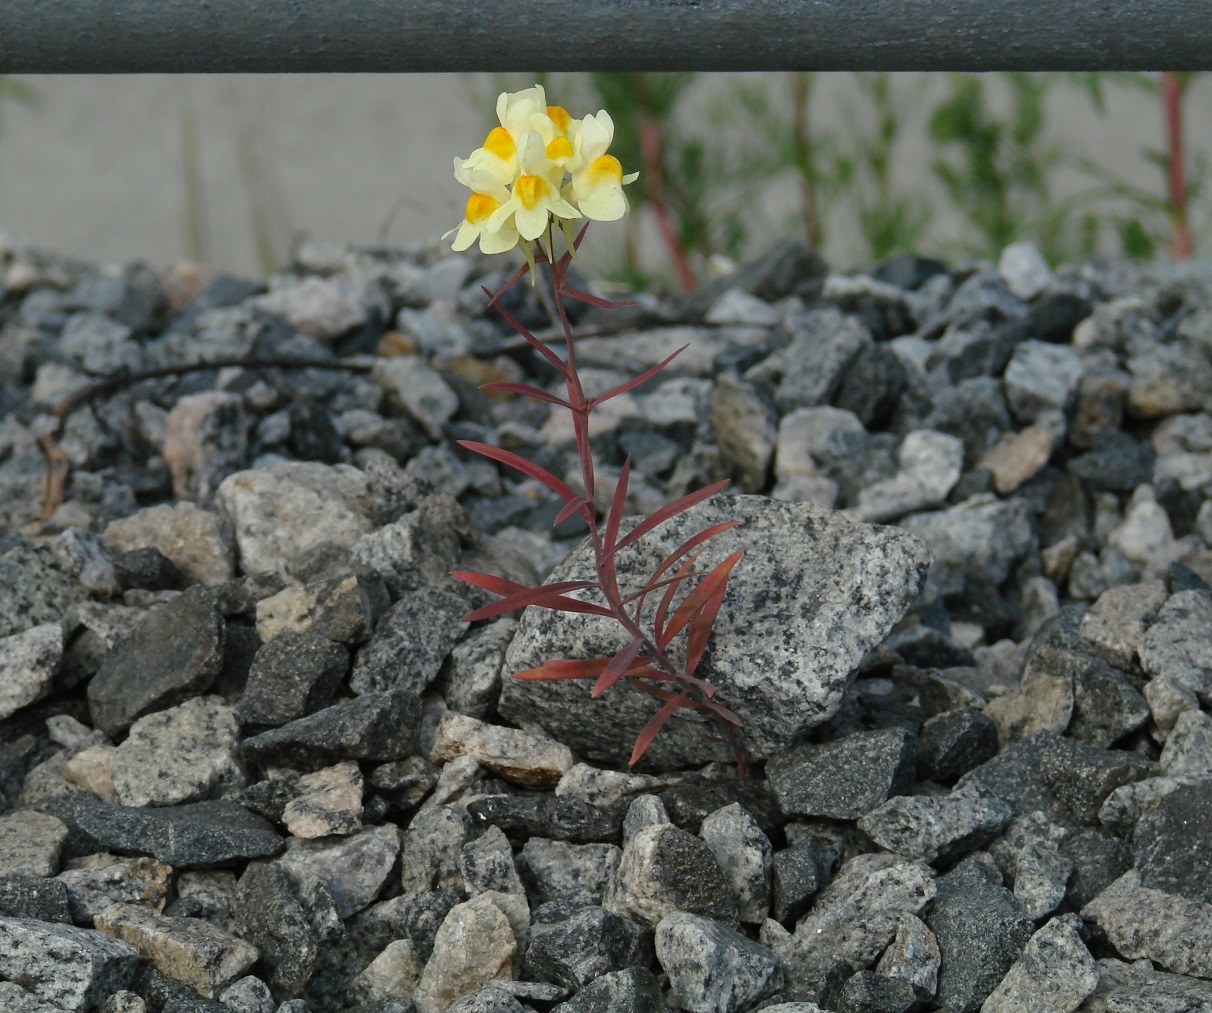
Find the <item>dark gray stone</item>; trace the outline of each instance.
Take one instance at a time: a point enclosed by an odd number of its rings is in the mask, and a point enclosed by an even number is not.
[[[258,763],[280,761],[305,763],[330,759],[350,759],[380,762],[405,758],[415,749],[420,731],[421,699],[412,691],[400,689],[366,695],[334,704],[319,711],[247,739],[242,744],[243,755],[249,760]]]
[[[1097,961],[1098,983],[1082,1008],[1082,1013],[1212,1013],[1212,990],[1206,981],[1185,976],[1157,971],[1138,962],[1129,964],[1115,959],[1105,959]]]
[[[667,1013],[668,1008],[656,979],[647,968],[633,967],[600,976],[579,992],[571,999],[553,1008],[552,1013]]]
[[[946,711],[926,720],[921,728],[918,741],[918,773],[921,778],[945,784],[953,782],[970,770],[995,756],[998,750],[997,728],[993,720],[974,707],[962,707]]]
[[[616,845],[596,843],[578,844],[531,836],[516,857],[516,866],[532,905],[539,905],[557,901],[573,901],[590,904],[600,904],[604,898],[606,887],[619,862],[621,851]]]
[[[17,875],[0,877],[0,916],[38,920],[46,922],[71,923],[68,889],[61,881],[38,876]]]
[[[150,546],[120,553],[113,557],[113,565],[117,579],[124,588],[136,588],[148,590],[163,590],[176,589],[182,586],[183,578],[177,566],[156,548]]]
[[[536,910],[525,958],[524,970],[526,977],[558,984],[576,993],[601,975],[631,967],[645,967],[651,958],[652,948],[651,935],[633,922],[596,905],[578,906],[556,921],[548,921]]]
[[[150,855],[176,868],[212,868],[276,854],[282,848],[282,840],[270,824],[232,801],[220,800],[150,809],[134,809],[101,800],[90,794],[81,792],[47,798],[38,804],[38,809],[63,821],[72,832],[67,845],[76,855],[108,850],[119,853]]]
[[[666,915],[656,927],[655,948],[658,961],[669,976],[672,997],[683,1009],[697,1013],[736,1013],[777,992],[783,986],[783,975],[778,958],[768,947],[753,941],[727,925],[690,913],[678,911]]]
[[[1076,830],[1066,836],[1059,846],[1060,854],[1074,865],[1067,883],[1066,897],[1074,910],[1079,910],[1132,866],[1132,855],[1130,843],[1100,828],[1089,827]]]
[[[970,858],[936,881],[937,892],[932,906],[923,918],[937,938],[942,957],[938,982],[938,1003],[956,1013],[975,1013],[1018,958],[1032,933],[1034,927],[1012,896],[1001,884],[998,872],[974,858]]]
[[[466,630],[462,617],[469,611],[466,599],[439,584],[410,592],[400,599],[377,624],[369,642],[358,651],[350,679],[350,687],[355,693],[362,694],[398,689],[406,689],[419,694],[436,678],[447,656]]]
[[[1128,434],[1118,430],[1109,430],[1095,435],[1091,450],[1071,460],[1067,466],[1068,471],[1091,488],[1130,494],[1137,486],[1152,482],[1155,459],[1154,447],[1147,441],[1138,441]]]
[[[1147,809],[1137,822],[1132,839],[1134,865],[1140,873],[1142,886],[1182,896],[1207,904],[1212,904],[1212,817],[1212,781],[1182,785]]]
[[[904,1013],[914,1005],[917,999],[913,986],[904,979],[884,976],[869,970],[862,970],[849,979],[841,989],[836,1004],[837,1013]]]
[[[855,734],[828,743],[797,746],[773,756],[767,765],[766,773],[783,814],[790,816],[825,816],[840,819],[857,819],[894,795],[907,793],[912,785],[917,762],[915,737],[901,727]]]
[[[576,843],[619,843],[622,831],[622,814],[618,810],[608,811],[573,798],[542,794],[525,794],[516,796],[494,795],[473,799],[465,808],[474,825],[497,825],[512,838],[524,839],[535,836]]]
[[[777,831],[783,820],[777,802],[767,783],[751,776],[742,781],[733,776],[709,777],[689,773],[675,784],[657,791],[670,822],[691,833],[698,834],[703,820],[707,815],[733,803],[740,804],[768,835]]]
[[[236,715],[242,724],[281,725],[315,711],[329,701],[348,670],[350,656],[343,646],[313,632],[284,632],[262,645],[254,656],[243,696],[236,707]]]
[[[958,789],[944,796],[896,796],[859,818],[858,827],[882,848],[905,857],[933,862],[940,859],[950,862],[992,840],[1010,821],[1012,812],[1007,804],[996,798],[972,789]]]
[[[810,835],[790,846],[775,853],[772,860],[772,918],[784,924],[796,921],[806,912],[814,895],[827,883],[838,863],[838,851],[822,838]]]
[[[186,593],[153,609],[122,643],[109,654],[88,686],[89,709],[95,726],[112,736],[124,732],[139,717],[177,704],[210,688],[222,667],[225,626],[218,608],[200,594]]]

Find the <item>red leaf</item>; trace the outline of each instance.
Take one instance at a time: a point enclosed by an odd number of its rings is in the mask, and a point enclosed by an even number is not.
[[[622,519],[625,503],[631,465],[631,457],[627,456],[622,467],[619,478],[616,484],[611,506],[604,531],[603,545],[604,551],[608,554],[612,553]]]
[[[490,295],[490,302],[517,333],[521,336],[562,376],[566,378],[570,375],[568,367],[558,355],[520,323],[511,313],[498,303],[492,302],[492,295],[487,289],[482,287],[486,294]]]
[[[525,384],[510,382],[492,382],[481,385],[479,389],[489,391],[498,391],[518,394],[549,403],[557,405],[566,409],[571,409],[570,403],[540,388]]]
[[[658,638],[658,643],[663,647],[701,610],[705,608],[718,588],[725,585],[730,571],[743,555],[743,550],[738,550],[730,555],[718,565],[688,594]]]
[[[645,596],[649,593],[660,588],[692,578],[705,576],[707,571],[689,572],[683,576],[673,576],[660,581],[650,581],[644,587],[622,599],[621,603],[625,605]]]
[[[482,285],[481,287],[489,296],[489,307],[498,305],[500,298],[522,277],[529,271],[529,264],[524,264],[515,271],[515,273],[494,293],[489,293]]]
[[[467,449],[507,465],[538,481],[556,493],[567,502],[578,498],[574,492],[563,482],[544,468],[508,450],[474,441],[458,440],[458,444]]]
[[[642,641],[638,638],[633,640],[616,654],[602,671],[591,692],[591,697],[596,698],[621,678],[628,670],[642,647]]]
[[[518,583],[497,576],[469,571],[451,571],[451,575],[466,582],[500,595],[512,595],[532,590]],[[586,602],[552,593],[550,584],[545,588],[552,597],[533,603],[539,606],[566,611],[613,617],[613,613],[602,606],[590,602]],[[475,612],[463,617],[463,621],[471,621],[479,616]]]
[[[722,580],[709,593],[701,609],[695,613],[689,624],[687,647],[686,670],[688,674],[694,674],[704,653],[725,593],[728,573],[725,573]],[[702,582],[707,582],[716,571]]]
[[[606,309],[616,309],[638,304],[638,300],[633,299],[618,301],[609,300],[578,289],[566,287],[562,289],[562,294],[587,304]]]
[[[681,497],[660,508],[630,531],[618,544],[616,548],[620,549],[633,542],[666,520],[708,498],[728,485],[728,480],[723,480]]]
[[[564,659],[544,661],[540,666],[515,673],[512,678],[527,681],[536,681],[581,678],[597,678],[614,658],[595,658],[575,660]],[[642,656],[633,659],[627,675],[638,674],[647,671],[652,658]]]
[[[603,394],[591,399],[589,404],[591,408],[621,394],[629,391],[642,384],[665,368],[672,360],[689,346],[688,344],[679,348],[660,363],[634,378]]]
[[[635,611],[637,618],[642,611],[647,594],[658,587],[668,584],[669,580],[660,581],[656,579],[689,551],[723,531],[739,525],[740,521],[729,521],[713,525],[694,535],[666,557],[652,574],[644,588],[625,599],[624,605],[636,598],[640,599]],[[670,578],[676,580],[682,578]]]
[[[633,751],[629,760],[629,765],[634,765],[641,757],[673,712],[690,698],[684,693],[679,693],[666,702],[640,732],[636,739]]]
[[[717,715],[725,721],[737,727],[742,727],[742,721],[727,707],[714,701],[708,700],[695,703],[696,708],[708,710]]]
[[[573,513],[579,513],[587,520],[585,509],[588,505],[583,497],[577,497],[565,504],[557,514],[552,524],[553,527],[557,526],[572,516]]]
[[[678,585],[689,573],[701,551],[701,549],[686,560],[675,574],[680,580],[669,584],[658,606],[654,619],[654,630],[659,644],[663,644],[669,642],[663,639],[663,632],[666,616],[671,605]]]
[[[597,586],[592,581],[565,581],[534,588],[523,588],[468,614],[464,619],[469,622],[485,619],[534,604],[544,607],[559,609],[567,602],[577,601],[563,597],[562,592]],[[606,615],[611,615],[608,609],[601,606],[592,606]],[[577,602],[582,605],[591,603]]]

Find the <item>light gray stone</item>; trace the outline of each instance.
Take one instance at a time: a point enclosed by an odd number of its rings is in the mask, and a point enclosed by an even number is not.
[[[663,783],[658,777],[599,768],[583,763],[577,763],[563,775],[554,790],[555,795],[576,798],[602,808],[609,808],[628,797],[633,797],[660,788]]]
[[[660,796],[652,794],[644,794],[634,797],[629,804],[623,821],[622,834],[624,845],[628,844],[640,831],[648,827],[672,823]]]
[[[385,390],[390,403],[420,424],[430,438],[436,441],[441,438],[443,425],[452,418],[459,406],[458,396],[440,375],[415,357],[380,357],[375,360],[373,377]]]
[[[153,858],[141,857],[123,858],[102,853],[74,861],[56,878],[66,887],[73,920],[78,924],[92,925],[96,916],[115,903],[135,904],[157,911],[164,910],[173,883],[174,871],[172,867]]]
[[[269,988],[262,980],[252,975],[248,975],[236,981],[221,991],[220,1002],[234,1013],[274,1013],[277,1007]]]
[[[312,581],[301,587],[289,587],[256,603],[256,630],[263,641],[268,641],[285,632],[318,634],[338,643],[356,645],[368,639],[376,618],[370,590],[359,576],[350,575]]]
[[[776,429],[772,411],[751,386],[732,374],[724,374],[717,379],[712,395],[711,421],[724,473],[734,480],[739,491],[759,493],[764,487],[775,447]]]
[[[875,969],[878,974],[908,981],[917,990],[932,997],[937,989],[937,980],[941,957],[937,941],[934,935],[921,919],[912,914],[902,913],[897,918],[895,935],[881,956]]]
[[[727,925],[691,914],[675,912],[665,916],[656,927],[655,948],[658,961],[669,976],[672,996],[679,1006],[690,1013],[735,1013],[776,992],[783,986],[783,976],[778,959],[770,949],[749,939]]]
[[[534,907],[552,901],[569,901],[602,905],[609,882],[615,874],[623,852],[617,845],[600,843],[580,844],[531,836],[516,858],[516,867]]]
[[[328,836],[345,836],[362,830],[363,779],[357,762],[346,761],[300,777],[295,786],[298,794],[287,803],[283,811],[282,821],[291,834],[298,838],[313,839]]]
[[[61,1007],[44,1002],[17,984],[10,982],[0,982],[0,1007],[8,1013],[59,1013]]]
[[[1212,595],[1201,591],[1181,591],[1171,596],[1162,607],[1146,633],[1140,648],[1141,665],[1149,675],[1163,677],[1203,698],[1212,697]]]
[[[161,504],[145,508],[129,516],[112,521],[104,530],[104,539],[114,553],[119,553],[148,547],[157,549],[177,567],[187,582],[208,585],[220,584],[234,577],[234,547],[230,532],[217,514],[187,501],[171,504]]]
[[[109,550],[99,535],[73,527],[63,531],[51,540],[51,547],[66,571],[72,574],[91,593],[109,598],[118,593],[120,588]]]
[[[1021,955],[981,1007],[981,1013],[1022,1013],[1025,1009],[1037,1013],[1073,1013],[1094,990],[1099,980],[1098,970],[1079,934],[1080,921],[1074,914],[1052,919],[1032,935]]]
[[[765,758],[835,712],[855,665],[917,598],[929,560],[925,546],[895,529],[857,525],[814,505],[781,503],[754,497],[715,498],[669,521],[618,555],[620,583],[627,588],[646,578],[665,555],[707,525],[737,518],[741,524],[711,540],[711,561],[743,548],[746,556],[732,572],[707,655],[697,674],[713,683],[743,723],[743,738],[753,758]],[[653,715],[650,698],[619,685],[592,702],[579,679],[553,682],[506,681],[499,706],[501,715],[514,722],[535,722],[586,759],[626,763],[635,737]],[[512,672],[532,667],[551,657],[608,657],[626,645],[624,631],[595,617],[527,608],[505,659]],[[677,766],[732,757],[729,750],[704,741],[705,721],[697,712],[680,711],[670,719],[648,750],[651,764]],[[588,576],[590,561],[583,546],[551,575],[556,581]]]
[[[1018,344],[1005,372],[1004,383],[1007,402],[1017,419],[1025,423],[1033,422],[1043,411],[1064,411],[1071,399],[1082,376],[1082,365],[1077,353],[1069,346],[1029,339]]]
[[[516,630],[516,621],[510,618],[504,618],[472,632],[451,650],[446,670],[443,696],[447,705],[451,710],[476,718],[484,718],[494,709],[500,690],[502,679],[502,667],[506,650]]]
[[[48,622],[0,639],[0,719],[8,717],[29,704],[44,698],[53,691],[64,653],[64,642],[61,622]]]
[[[306,841],[292,840],[288,849],[277,861],[285,869],[303,876],[313,875],[326,884],[331,893],[337,912],[342,919],[348,918],[373,902],[383,888],[400,852],[400,842],[397,830],[392,824],[369,828],[335,843],[329,840]]]
[[[898,796],[890,799],[858,820],[858,827],[881,847],[909,859],[918,859],[932,862],[943,856],[951,860],[979,847],[998,834],[1011,819],[1012,809],[999,799],[972,789],[958,789],[942,796]]]
[[[1136,584],[1121,585],[1108,589],[1098,598],[1082,618],[1079,629],[1080,636],[1093,653],[1119,668],[1128,669],[1138,663],[1138,653],[1146,631],[1169,595],[1165,585],[1160,579]]]
[[[59,868],[61,851],[69,833],[67,825],[55,818],[32,810],[23,810],[0,816],[0,876],[25,876],[46,877],[55,875]]]
[[[460,868],[468,894],[475,895],[489,890],[525,897],[526,893],[514,863],[514,858],[511,846],[503,831],[499,827],[490,826],[484,833],[463,846],[460,856]]]
[[[1098,985],[1080,1008],[1080,1013],[1212,1013],[1212,991],[1206,981],[1154,970],[1151,964],[1143,961],[1129,964],[1112,958],[1097,961]]]
[[[773,863],[773,849],[770,841],[750,814],[737,802],[709,814],[703,821],[699,834],[714,856],[737,901],[737,916],[742,923],[761,924],[769,914]]]
[[[573,765],[573,755],[568,747],[552,739],[517,729],[487,723],[463,714],[449,712],[439,721],[430,758],[435,763],[443,764],[463,756],[473,756],[481,767],[509,781],[531,789],[551,789]]]
[[[321,341],[330,342],[365,322],[367,318],[366,311],[336,278],[323,278],[311,275],[296,283],[278,287],[252,301],[253,305],[265,312],[282,316],[296,329]]]
[[[509,919],[489,894],[482,894],[452,908],[437,931],[432,954],[421,974],[415,996],[418,1013],[443,1013],[453,1001],[495,980],[512,978],[517,942]]]
[[[1005,281],[1011,292],[1021,300],[1030,300],[1043,293],[1055,281],[1052,272],[1043,256],[1033,244],[1025,242],[1011,244],[1003,248],[998,261],[998,272]]]
[[[244,776],[236,757],[239,729],[232,709],[217,696],[194,697],[176,707],[150,714],[134,722],[127,737],[110,759],[110,774],[119,799],[127,806],[164,806],[213,798],[225,789],[242,787]]]
[[[129,985],[133,979],[139,952],[135,947],[95,930],[33,920],[0,916],[0,977],[21,982],[31,994],[60,1009],[84,1013],[93,1009],[112,993]]]
[[[1212,775],[1212,716],[1200,710],[1189,710],[1179,715],[1172,730],[1167,738],[1159,760],[1162,769],[1168,774]]]

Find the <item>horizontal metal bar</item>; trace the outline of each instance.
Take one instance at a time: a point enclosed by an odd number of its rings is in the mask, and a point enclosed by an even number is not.
[[[0,73],[333,72],[671,70],[1212,70],[1212,2],[1208,0],[0,0]]]

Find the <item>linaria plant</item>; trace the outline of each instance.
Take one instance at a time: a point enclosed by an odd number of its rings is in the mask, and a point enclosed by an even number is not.
[[[675,499],[624,531],[624,515],[631,461],[625,460],[602,523],[595,508],[595,464],[589,438],[589,418],[595,407],[654,378],[684,347],[647,371],[606,392],[588,395],[578,374],[575,346],[566,308],[569,299],[607,308],[621,306],[570,285],[568,271],[590,223],[620,220],[630,209],[624,190],[639,174],[624,174],[619,160],[609,152],[615,125],[606,110],[574,120],[563,107],[548,105],[542,85],[498,96],[498,124],[468,159],[454,159],[454,177],[471,190],[463,221],[443,238],[454,235],[453,250],[460,251],[477,242],[483,253],[503,253],[519,248],[527,260],[496,293],[484,289],[490,303],[564,381],[564,397],[524,383],[490,382],[481,389],[526,396],[567,411],[572,419],[582,488],[575,490],[544,468],[508,450],[469,440],[459,444],[541,483],[565,501],[554,523],[578,516],[587,524],[597,579],[555,582],[532,588],[486,573],[455,571],[453,576],[501,597],[463,617],[470,623],[531,606],[586,614],[621,624],[628,642],[611,657],[550,660],[512,677],[527,680],[591,679],[594,699],[623,679],[661,704],[636,739],[630,762],[636,763],[671,715],[683,706],[709,714],[735,752],[740,776],[745,774],[745,758],[738,732],[741,723],[709,682],[696,676],[725,593],[728,575],[743,554],[736,551],[707,571],[695,569],[709,539],[739,523],[730,520],[703,529],[666,556],[640,587],[619,586],[618,555],[665,521],[713,495],[728,483],[722,481]],[[503,294],[528,273],[534,285],[540,267],[547,273],[549,309],[564,338],[563,358],[533,334],[500,304]],[[557,235],[565,251],[556,257]]]

